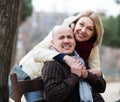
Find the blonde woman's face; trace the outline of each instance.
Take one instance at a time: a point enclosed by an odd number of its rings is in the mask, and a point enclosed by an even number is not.
[[[92,20],[88,17],[82,17],[77,21],[74,31],[75,37],[77,41],[81,41],[80,42],[89,40],[92,36],[94,36],[95,29],[93,20]]]

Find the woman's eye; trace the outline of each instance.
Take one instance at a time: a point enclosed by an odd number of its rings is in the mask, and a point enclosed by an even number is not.
[[[93,28],[88,28],[88,30],[93,31]]]
[[[84,26],[83,23],[80,23],[80,26]]]

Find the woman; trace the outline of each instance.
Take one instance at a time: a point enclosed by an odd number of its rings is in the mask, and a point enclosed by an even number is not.
[[[98,49],[98,44],[99,46],[102,41],[103,33],[104,32],[102,23],[100,19],[96,13],[92,11],[88,11],[84,12],[72,18],[68,18],[63,24],[70,26],[73,30],[75,35],[77,45],[76,46],[76,50],[81,57],[89,61],[90,63],[91,68],[100,68],[99,54]],[[92,61],[93,63],[90,62]],[[95,64],[97,65],[94,65]]]
[[[63,23],[63,25],[65,25],[70,26],[74,33],[76,41],[76,47],[75,49],[80,56],[84,59],[88,61],[90,68],[90,70],[89,71],[94,74],[101,75],[100,71],[99,71],[101,67],[99,53],[99,45],[101,44],[104,30],[103,27],[101,20],[97,14],[98,13],[96,13],[92,11],[86,11],[82,13],[81,13],[76,16],[73,16],[66,19]],[[35,64],[38,63],[36,64],[41,64],[41,62],[43,62],[55,59],[59,61],[63,61],[63,60],[70,66],[73,64],[75,59],[72,58],[66,55],[66,56],[55,51],[50,50],[49,47],[51,46],[50,42],[52,38],[52,30],[47,37],[34,48],[31,52],[31,54],[29,54],[20,61],[20,65],[24,66],[23,67],[23,69],[29,76],[34,77],[36,77],[36,75],[40,74],[41,71],[35,71],[43,67],[43,65],[40,65],[38,69]],[[32,55],[32,61],[36,61],[33,64],[36,66],[31,68],[29,67],[27,67],[31,58],[30,58]],[[34,72],[34,76],[33,74]]]

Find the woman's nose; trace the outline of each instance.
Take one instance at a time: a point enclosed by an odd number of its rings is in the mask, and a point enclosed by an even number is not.
[[[84,27],[82,28],[81,29],[82,32],[86,32],[86,27]]]

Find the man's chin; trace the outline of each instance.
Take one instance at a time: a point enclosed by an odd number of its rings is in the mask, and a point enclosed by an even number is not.
[[[73,53],[70,51],[64,51],[63,53],[68,55]]]

